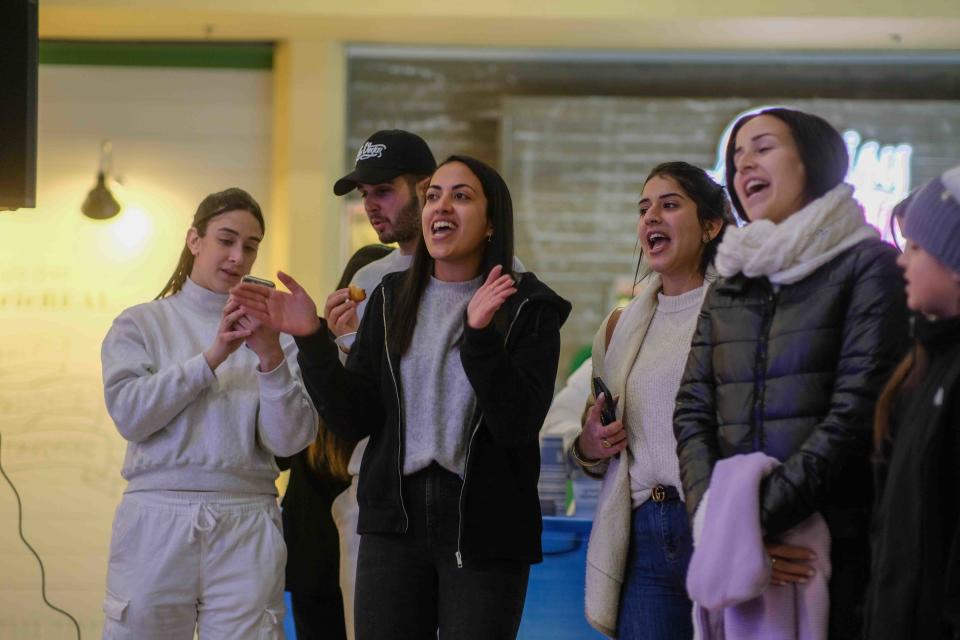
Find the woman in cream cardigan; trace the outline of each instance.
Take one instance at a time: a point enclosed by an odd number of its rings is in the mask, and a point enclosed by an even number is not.
[[[685,573],[692,549],[691,533],[682,498],[672,425],[674,403],[700,307],[709,284],[708,269],[726,225],[731,219],[729,202],[724,190],[701,169],[681,161],[659,164],[646,179],[639,204],[638,241],[649,273],[645,287],[621,313],[615,310],[599,329],[593,348],[593,373],[603,379],[616,401],[616,420],[603,426],[599,406],[608,400],[601,393],[587,413],[582,430],[572,446],[573,456],[587,473],[604,479],[588,551],[586,583],[586,617],[591,624],[609,637],[679,639],[692,637],[691,604],[685,592]]]

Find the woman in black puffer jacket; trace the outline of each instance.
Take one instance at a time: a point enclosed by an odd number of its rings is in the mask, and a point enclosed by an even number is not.
[[[772,583],[802,582],[809,576],[809,551],[778,543],[778,536],[818,511],[825,519],[831,535],[830,638],[856,638],[860,631],[863,595],[869,575],[868,526],[872,496],[870,462],[872,412],[878,392],[907,347],[907,315],[895,248],[885,244],[866,222],[849,185],[842,183],[849,163],[844,141],[834,128],[817,116],[780,108],[745,116],[734,125],[726,151],[726,179],[733,204],[750,225],[729,230],[719,248],[716,265],[722,277],[707,294],[678,396],[674,420],[683,485],[691,518],[708,487],[715,462],[737,454],[761,451],[783,462],[761,484],[760,517],[773,567]]]

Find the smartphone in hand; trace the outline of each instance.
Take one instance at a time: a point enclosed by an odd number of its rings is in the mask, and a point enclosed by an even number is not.
[[[604,426],[616,420],[615,405],[613,396],[603,381],[600,377],[593,377],[593,383],[594,395],[597,399],[602,392],[604,399],[601,408],[601,421]]]
[[[266,287],[276,289],[276,284],[269,280],[260,278],[250,275],[244,275],[241,282],[253,284]]]

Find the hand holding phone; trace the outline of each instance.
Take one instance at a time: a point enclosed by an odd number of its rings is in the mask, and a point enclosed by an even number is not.
[[[242,277],[241,282],[272,289],[276,289],[276,286],[272,281],[256,277],[248,274]],[[240,320],[239,325],[244,328],[255,330],[260,327],[260,321],[254,319],[249,316],[243,316]]]
[[[317,315],[316,305],[310,296],[295,279],[279,270],[277,276],[280,282],[288,289],[289,293],[273,288],[273,282],[248,276],[245,280],[231,289],[231,294],[243,307],[247,315],[257,319],[274,330],[296,336],[305,336],[315,333],[323,326]]]
[[[273,371],[284,358],[277,331],[265,324],[259,319],[249,316],[244,316],[238,320],[238,325],[246,328],[251,332],[249,337],[245,340],[247,347],[256,353],[260,360],[259,371]],[[241,282],[276,290],[276,285],[272,281],[256,277],[248,274],[242,277]]]
[[[585,418],[580,435],[573,442],[573,455],[584,468],[597,465],[603,460],[619,454],[628,445],[628,439],[623,425],[616,418],[616,401],[609,389],[600,377],[594,377],[592,381],[594,394],[596,401],[589,411]]]
[[[601,421],[604,426],[616,420],[615,402],[611,393],[601,378],[597,376],[593,378],[594,395],[598,400],[602,392],[603,400],[600,407],[601,413]]]

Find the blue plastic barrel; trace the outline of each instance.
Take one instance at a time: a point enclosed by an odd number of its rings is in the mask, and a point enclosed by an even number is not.
[[[542,533],[544,561],[531,567],[530,577],[522,620],[518,636],[522,640],[583,640],[601,639],[605,637],[588,625],[584,616],[584,598],[586,551],[592,521],[587,519],[544,516]]]

